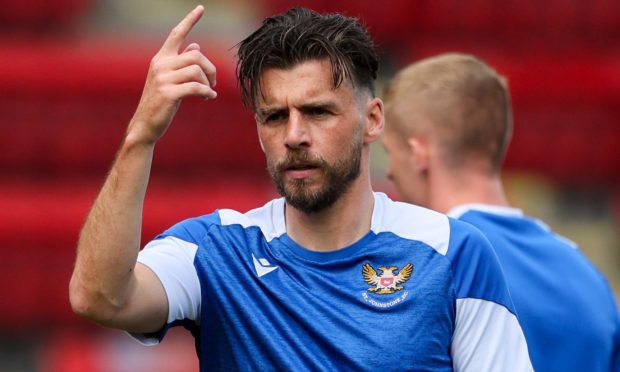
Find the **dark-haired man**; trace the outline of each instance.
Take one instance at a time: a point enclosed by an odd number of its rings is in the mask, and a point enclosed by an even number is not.
[[[143,96],[111,171],[83,227],[69,296],[76,312],[106,326],[127,330],[146,343],[157,343],[170,326],[183,324],[195,334],[202,370],[423,370],[516,371],[531,370],[527,349],[499,265],[487,241],[470,226],[422,208],[395,202],[371,190],[369,171],[369,145],[380,137],[383,129],[383,103],[373,94],[378,64],[372,41],[366,31],[356,20],[335,14],[324,16],[300,8],[266,19],[260,28],[239,44],[238,78],[245,102],[255,113],[260,144],[265,153],[269,171],[282,197],[247,213],[225,210],[183,221],[154,239],[138,255],[141,212],[154,146],[169,125],[180,100],[190,95],[215,99],[215,69],[194,43],[178,53],[185,37],[204,11],[198,6],[172,32],[151,64]]]
[[[386,126],[383,143],[389,154],[390,161],[388,173],[404,200],[434,209],[473,224],[487,236],[499,258],[525,334],[532,363],[536,371],[619,371],[620,324],[615,300],[605,278],[587,259],[573,243],[554,233],[542,222],[524,215],[521,210],[510,207],[502,186],[500,171],[512,131],[511,105],[505,80],[483,61],[472,55],[448,53],[421,60],[401,70],[386,88]]]

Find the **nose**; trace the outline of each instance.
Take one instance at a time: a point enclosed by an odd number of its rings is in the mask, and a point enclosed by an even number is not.
[[[305,122],[302,115],[301,116],[299,112],[293,111],[289,114],[288,122],[286,128],[285,144],[287,148],[296,149],[298,148],[309,147],[311,143],[311,138],[308,123]]]

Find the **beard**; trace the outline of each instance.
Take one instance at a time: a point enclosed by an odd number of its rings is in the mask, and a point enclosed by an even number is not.
[[[307,214],[317,213],[331,206],[345,193],[360,174],[360,170],[362,146],[362,140],[352,142],[347,154],[332,164],[327,163],[323,158],[317,155],[311,155],[304,149],[297,149],[289,150],[284,160],[277,163],[268,161],[268,171],[280,195],[284,196],[287,203],[293,207]],[[284,173],[293,166],[318,169],[322,174],[324,183],[315,190],[311,190],[312,180],[306,179],[299,179],[285,180]]]

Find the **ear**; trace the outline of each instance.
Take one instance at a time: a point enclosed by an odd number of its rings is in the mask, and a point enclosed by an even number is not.
[[[412,136],[407,139],[407,144],[409,148],[412,158],[412,163],[415,170],[419,172],[425,172],[429,169],[430,155],[430,147],[429,142],[419,137]]]
[[[371,143],[379,139],[384,129],[385,124],[384,113],[384,106],[382,100],[376,97],[371,99],[366,103],[365,112],[365,120],[366,122],[364,134],[364,143]]]
[[[263,143],[262,138],[260,134],[260,125],[261,125],[257,114],[255,114],[254,117],[256,123],[257,133],[258,138],[261,149],[263,152],[263,153],[265,152],[265,148]]]

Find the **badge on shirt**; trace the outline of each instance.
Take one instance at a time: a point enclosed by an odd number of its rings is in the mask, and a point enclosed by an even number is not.
[[[377,269],[382,273],[378,274],[376,269],[367,262],[362,268],[362,275],[365,281],[368,285],[372,286],[362,293],[363,299],[368,303],[374,306],[382,308],[391,307],[405,300],[409,293],[406,291],[396,298],[387,302],[377,301],[369,296],[368,292],[380,295],[389,295],[405,289],[404,285],[411,277],[414,268],[412,264],[408,263],[401,269],[395,266],[381,266]]]

